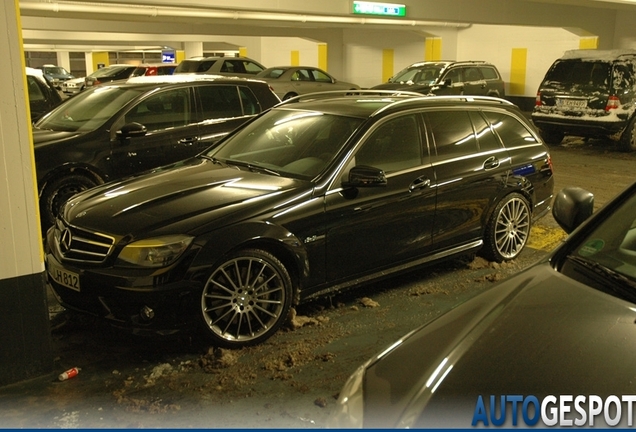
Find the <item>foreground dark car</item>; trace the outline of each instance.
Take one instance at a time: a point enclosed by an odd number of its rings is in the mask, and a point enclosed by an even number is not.
[[[555,61],[546,74],[538,90],[532,119],[547,144],[558,145],[566,135],[580,136],[591,138],[606,137],[619,142],[624,151],[636,151],[636,50],[571,50]]]
[[[134,77],[125,83],[106,84],[86,90],[71,98],[34,125],[33,135],[42,224],[44,228],[51,226],[62,204],[74,194],[104,182],[121,178],[196,155],[257,114],[280,102],[264,82],[208,76],[169,76]]]
[[[286,321],[291,307],[300,302],[433,261],[478,251],[496,261],[514,259],[526,244],[532,219],[547,212],[552,198],[553,178],[548,150],[515,105],[494,98],[412,97],[381,95],[344,96],[325,93],[291,99],[249,122],[204,154],[137,178],[94,188],[70,200],[48,235],[47,265],[50,283],[64,306],[102,316],[117,325],[141,332],[171,333],[198,324],[215,345],[235,347],[259,343],[272,335]]]
[[[483,293],[402,338],[358,369],[340,393],[338,410],[331,425],[341,427],[449,427],[536,425],[541,420],[545,426],[615,426],[617,405],[622,412],[621,425],[633,424],[632,407],[622,400],[623,394],[635,401],[634,359],[636,352],[636,188],[634,184],[585,223],[546,259]],[[592,213],[593,195],[577,188],[568,188],[556,195],[553,212],[556,220],[569,232]],[[545,415],[540,413],[545,402],[548,408]]]
[[[375,86],[372,89],[413,91],[424,94],[449,95],[482,95],[498,97],[505,97],[505,84],[497,68],[492,64],[481,61],[430,61],[415,63],[405,68],[389,79],[389,82]]]

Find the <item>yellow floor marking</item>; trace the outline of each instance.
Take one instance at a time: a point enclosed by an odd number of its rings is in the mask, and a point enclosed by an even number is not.
[[[558,245],[563,240],[568,236],[562,229],[557,227],[553,228],[535,225],[531,228],[531,232],[528,241],[527,246],[531,248],[546,251],[550,251]]]

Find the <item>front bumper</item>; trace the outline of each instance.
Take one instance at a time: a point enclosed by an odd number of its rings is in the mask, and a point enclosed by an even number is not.
[[[118,327],[126,329],[137,334],[146,334],[167,335],[190,330],[196,326],[196,318],[199,314],[202,283],[185,279],[174,280],[163,283],[166,277],[153,275],[153,270],[98,268],[85,268],[62,262],[49,250],[45,257],[48,282],[61,305],[69,309],[99,317]],[[59,274],[78,276],[75,284],[64,283]],[[74,285],[72,289],[68,285]]]

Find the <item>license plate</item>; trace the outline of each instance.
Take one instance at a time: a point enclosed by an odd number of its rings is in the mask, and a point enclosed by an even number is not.
[[[48,272],[50,276],[55,282],[68,288],[80,292],[80,282],[79,275],[76,273],[68,271],[55,265],[49,264]]]
[[[583,99],[557,99],[556,102],[558,107],[564,108],[568,108],[583,109],[587,107],[587,100]]]

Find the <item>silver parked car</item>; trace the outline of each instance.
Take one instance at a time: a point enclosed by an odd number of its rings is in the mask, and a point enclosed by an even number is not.
[[[283,100],[300,95],[316,92],[335,90],[360,90],[358,85],[338,80],[324,71],[316,67],[298,66],[279,66],[267,69],[256,75],[256,78],[266,81],[270,86],[276,95]]]

